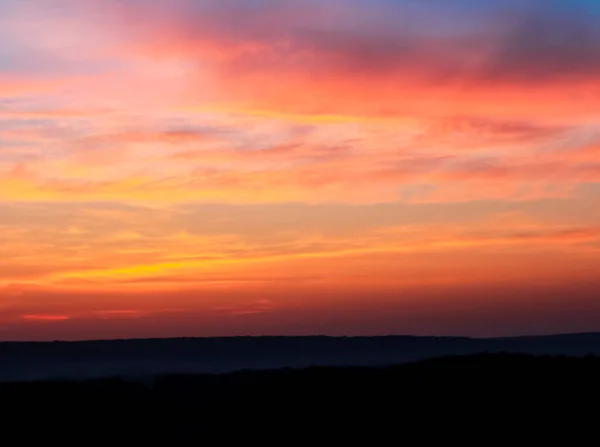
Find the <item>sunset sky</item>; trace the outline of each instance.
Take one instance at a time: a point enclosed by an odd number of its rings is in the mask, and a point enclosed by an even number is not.
[[[357,335],[394,334],[487,336],[600,330],[600,0],[0,0],[0,341],[140,337],[299,334]]]

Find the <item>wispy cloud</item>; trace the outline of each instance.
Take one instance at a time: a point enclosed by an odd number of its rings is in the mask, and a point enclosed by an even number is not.
[[[57,315],[41,314],[37,315],[34,314],[30,315],[22,315],[23,320],[30,320],[44,322],[48,322],[63,321],[68,320],[71,318],[69,316],[65,315]]]

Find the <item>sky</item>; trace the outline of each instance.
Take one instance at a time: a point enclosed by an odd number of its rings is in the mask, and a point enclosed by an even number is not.
[[[600,331],[600,1],[589,0],[0,0],[0,340],[33,340],[246,335],[368,335],[391,334],[488,336]]]

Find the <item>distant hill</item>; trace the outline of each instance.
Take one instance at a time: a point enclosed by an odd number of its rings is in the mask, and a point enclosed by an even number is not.
[[[542,355],[584,356],[590,354],[600,355],[600,333],[502,338],[431,337],[397,336],[373,337],[241,337],[150,339],[73,342],[0,342],[0,381],[30,381],[48,379],[81,379],[115,377],[140,377],[179,373],[224,373],[247,369],[261,370],[283,368],[302,368],[312,366],[380,366],[405,363],[444,356],[486,353],[508,353]]]

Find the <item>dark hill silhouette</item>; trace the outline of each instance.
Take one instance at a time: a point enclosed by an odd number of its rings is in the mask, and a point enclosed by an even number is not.
[[[521,444],[542,445],[551,440],[553,444],[584,445],[577,439],[596,427],[595,407],[600,396],[600,358],[590,356],[577,358],[502,354],[483,354],[471,356],[446,357],[387,367],[321,367],[259,371],[242,371],[218,375],[169,375],[157,377],[153,384],[115,379],[5,383],[0,385],[3,410],[2,433],[4,440],[13,436],[25,445],[36,440],[59,440],[61,444],[74,441],[135,442],[164,439],[165,445],[197,445],[228,444],[235,439],[249,443],[286,445],[299,443],[322,444],[348,442],[370,445],[405,444],[427,444],[433,440],[445,444],[475,440],[477,445],[504,444],[512,440]]]
[[[173,373],[223,373],[245,369],[303,368],[310,366],[378,366],[411,362],[440,356],[506,352],[523,354],[584,356],[588,354],[600,354],[600,333],[483,339],[460,337],[423,337],[401,336],[377,337],[257,337],[193,338],[124,340],[73,342],[0,343],[0,381],[25,381],[56,378],[96,378],[120,376],[139,377]]]

